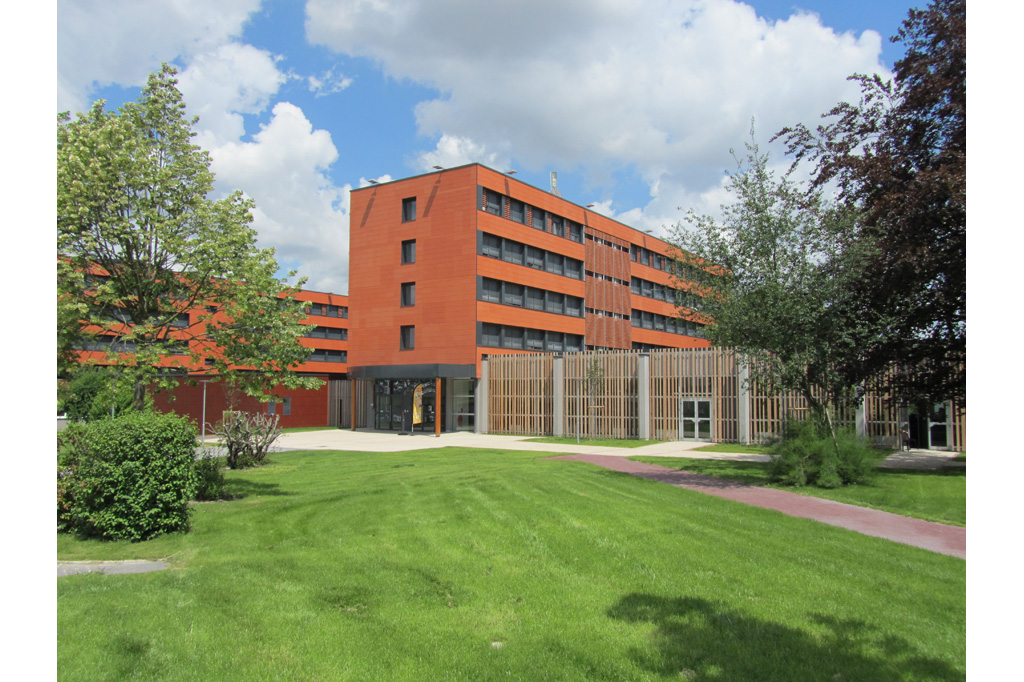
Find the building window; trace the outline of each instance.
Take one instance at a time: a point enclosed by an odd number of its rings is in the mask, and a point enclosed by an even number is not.
[[[408,240],[402,241],[401,248],[401,264],[412,264],[416,262],[416,240]]]
[[[487,323],[483,323],[481,331],[481,345],[491,347],[501,347],[501,326],[497,324]]]
[[[500,216],[502,215],[501,204],[502,206],[502,196],[499,194],[493,191],[485,189],[485,210],[489,213]]]
[[[283,398],[282,413],[283,416],[289,416],[291,413],[291,399],[292,398],[288,397]]]
[[[561,237],[565,237],[563,220],[560,216],[551,215],[551,232],[555,235]]]
[[[407,282],[401,284],[401,307],[410,307],[415,305],[415,282]]]
[[[519,284],[511,283],[505,283],[502,302],[507,305],[521,307],[523,306],[524,286]]]
[[[510,202],[510,218],[514,221],[521,223],[525,223],[525,205],[522,201],[511,199]]]
[[[276,405],[275,401],[269,401],[267,404],[267,415],[274,415],[276,412]]]
[[[506,327],[504,330],[503,346],[507,348],[516,349],[522,349],[523,347],[524,329],[517,327]]]
[[[481,253],[486,256],[501,259],[501,251],[502,241],[500,237],[485,233],[482,236]]]
[[[400,326],[400,350],[410,350],[415,348],[415,326],[413,325]]]
[[[568,229],[568,238],[579,243],[583,243],[583,235],[582,226],[578,223],[571,221],[567,221]]]
[[[402,222],[408,222],[416,220],[416,198],[413,197],[402,199]]]
[[[501,299],[501,294],[502,284],[500,281],[488,278],[483,278],[482,285],[482,300],[496,303],[500,303]]]
[[[522,265],[524,258],[525,245],[521,243],[507,240],[505,240],[503,246],[503,252],[502,259],[507,262]]]
[[[540,269],[544,269],[544,251],[538,248],[531,246],[527,246],[526,251],[526,265],[531,268]]]
[[[541,210],[536,208],[532,208],[532,226],[543,231],[546,229],[546,224],[544,212]]]
[[[544,291],[539,289],[527,288],[526,293],[526,308],[534,310],[543,310],[544,306]]]

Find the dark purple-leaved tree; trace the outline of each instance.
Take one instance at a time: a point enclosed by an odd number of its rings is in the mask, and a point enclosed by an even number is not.
[[[813,130],[802,124],[779,131],[774,139],[783,139],[796,162],[813,163],[812,191],[835,182],[841,199],[860,213],[859,227],[852,238],[871,245],[873,255],[857,285],[856,305],[848,311],[880,332],[843,368],[853,381],[874,375],[895,364],[903,369],[892,379],[896,394],[908,399],[964,399],[966,364],[966,10],[964,0],[933,0],[925,10],[912,10],[893,41],[906,45],[905,57],[896,62],[892,82],[876,76],[852,75],[862,85],[859,104],[841,103],[822,116],[827,120]]]

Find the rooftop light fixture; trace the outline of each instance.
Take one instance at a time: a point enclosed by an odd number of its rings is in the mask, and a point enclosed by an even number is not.
[[[433,169],[438,170],[444,170],[444,168],[438,165],[434,165],[433,168]]]
[[[378,184],[379,181],[375,179],[371,179],[367,181],[370,183],[368,184],[374,185]]]
[[[517,173],[517,171],[515,170],[509,170],[505,172],[507,173],[505,174],[512,175],[513,175]]]

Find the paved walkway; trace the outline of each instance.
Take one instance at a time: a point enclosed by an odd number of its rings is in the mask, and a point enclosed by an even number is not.
[[[168,569],[171,565],[163,561],[133,560],[126,560],[122,561],[57,561],[57,577],[87,573],[124,574],[144,573]]]
[[[739,502],[778,511],[791,516],[813,519],[823,523],[957,557],[966,559],[966,528],[920,520],[891,513],[798,494],[775,489],[744,485],[716,478],[634,461],[625,458],[600,455],[579,454],[560,456],[551,459],[587,462],[605,468]]]

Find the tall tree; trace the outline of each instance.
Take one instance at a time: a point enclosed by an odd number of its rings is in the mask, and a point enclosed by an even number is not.
[[[195,120],[188,120],[172,67],[164,65],[160,73],[151,75],[139,98],[115,112],[106,111],[102,100],[74,121],[67,113],[59,115],[57,133],[58,170],[57,215],[58,239],[58,370],[67,370],[79,361],[81,350],[104,350],[107,364],[116,365],[135,382],[135,405],[142,407],[149,384],[168,385],[182,369],[198,370],[222,377],[254,396],[274,385],[313,386],[318,382],[293,372],[309,353],[297,340],[309,328],[302,324],[306,305],[294,300],[298,289],[275,277],[278,269],[272,249],[258,249],[251,224],[253,203],[238,192],[216,202],[208,197],[214,187],[209,155],[191,142]]]
[[[862,212],[861,229],[852,237],[873,243],[874,256],[863,279],[855,284],[862,295],[860,314],[885,320],[880,334],[867,345],[858,364],[849,368],[852,375],[870,376],[895,363],[905,371],[895,375],[893,388],[907,398],[963,399],[965,395],[966,331],[966,12],[964,0],[933,0],[925,10],[912,10],[892,42],[903,42],[908,51],[896,64],[893,81],[861,75],[850,77],[860,83],[862,95],[859,104],[841,103],[823,116],[830,121],[812,130],[802,124],[782,130],[775,137],[784,139],[796,163],[807,161],[813,164],[813,189],[837,183],[841,199]]]
[[[737,172],[730,175],[728,188],[733,201],[723,206],[721,219],[689,212],[684,220],[671,229],[669,241],[679,249],[676,258],[681,268],[677,289],[690,289],[679,299],[684,315],[694,292],[702,297],[701,312],[715,321],[705,331],[713,345],[734,348],[749,365],[752,379],[770,391],[798,391],[807,401],[816,419],[830,432],[836,445],[835,410],[858,403],[861,395],[842,370],[874,330],[846,317],[851,306],[851,281],[857,277],[862,254],[846,245],[856,217],[845,207],[829,203],[814,191],[808,192],[787,175],[779,176],[769,168],[769,158],[752,140]]]

